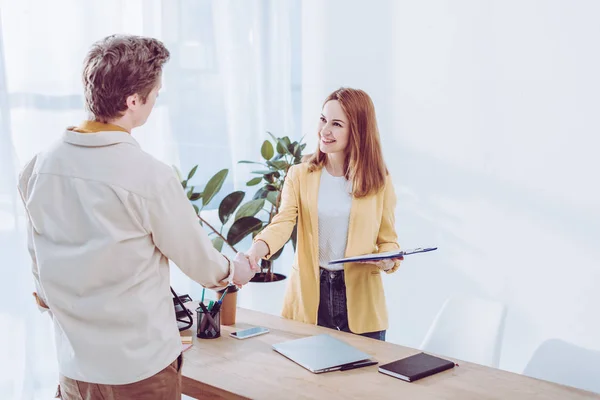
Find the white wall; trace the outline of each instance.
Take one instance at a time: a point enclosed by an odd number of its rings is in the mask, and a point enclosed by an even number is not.
[[[304,0],[303,5],[303,129],[311,148],[316,142],[314,129],[322,101],[329,92],[342,85],[363,88],[372,95],[376,106],[386,159],[398,192],[397,225],[402,247],[438,245],[439,252],[410,258],[399,272],[385,279],[391,322],[388,340],[417,348],[445,297],[455,294],[470,294],[501,300],[509,306],[501,368],[521,373],[537,347],[553,337],[589,349],[600,350],[600,206],[600,184],[596,176],[600,168],[600,23],[600,3],[595,1],[395,1]]]

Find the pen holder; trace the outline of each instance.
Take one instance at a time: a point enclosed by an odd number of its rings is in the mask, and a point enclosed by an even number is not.
[[[204,313],[201,307],[196,308],[197,316],[197,332],[196,337],[203,339],[212,339],[220,337],[220,310],[217,310],[216,313],[209,311],[209,314]]]

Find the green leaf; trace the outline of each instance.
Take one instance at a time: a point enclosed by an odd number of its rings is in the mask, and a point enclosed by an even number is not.
[[[218,237],[216,237],[212,239],[212,244],[215,249],[220,252],[222,251],[223,246],[224,242],[222,238],[217,236]]]
[[[273,139],[277,144],[276,147],[278,153],[282,155],[287,153],[290,154],[289,150],[287,148],[288,143],[285,142],[284,139],[280,138],[276,138],[272,133],[268,132],[267,132]],[[288,137],[288,141],[289,143],[289,139]]]
[[[279,193],[279,191],[268,191],[268,193],[266,197],[269,202],[275,206],[277,206],[277,200]]]
[[[276,161],[269,161],[268,164],[269,166],[274,168],[278,170],[284,170],[289,167],[289,165],[287,161],[283,160],[278,160]]]
[[[228,173],[228,169],[223,169],[215,174],[209,181],[206,186],[203,192],[202,201],[204,206],[208,205],[221,188],[226,178]]]
[[[300,157],[301,153],[300,146],[298,143],[294,143],[292,146],[292,153],[295,158],[296,158]]]
[[[290,149],[291,145],[291,141],[288,136],[286,136],[281,139],[282,140],[285,147],[291,155],[291,151]]]
[[[273,184],[269,184],[265,186],[265,189],[269,191],[276,191],[278,190],[277,187],[276,188]]]
[[[187,195],[188,199],[192,200],[191,199],[191,198],[194,192],[194,186],[191,186],[188,190]]]
[[[278,153],[284,155],[287,151],[282,142],[278,141],[276,147]]]
[[[270,141],[266,140],[265,140],[262,145],[261,150],[261,154],[264,159],[268,161],[269,160],[274,156],[274,151],[273,146]]]
[[[192,169],[189,173],[187,179],[190,180],[194,175],[195,174],[198,167],[198,165],[197,165],[192,168]]]
[[[264,180],[269,183],[275,183],[277,179],[281,177],[281,176],[280,172],[276,171],[270,174],[265,174],[263,177]]]
[[[237,208],[241,203],[246,193],[242,191],[235,191],[226,196],[220,203],[218,212],[220,221],[224,224],[228,221],[230,217]]]
[[[241,240],[254,231],[260,229],[262,226],[262,221],[255,217],[247,216],[249,217],[243,217],[234,222],[230,229],[227,235],[227,242],[233,246],[241,241]]]
[[[270,174],[276,172],[273,170],[259,170],[255,171],[252,171],[252,173],[257,174],[265,175]]]
[[[276,179],[274,174],[266,174],[268,175],[264,175],[263,178],[266,182],[270,183],[270,184],[275,182]]]
[[[244,204],[240,207],[236,213],[235,218],[236,221],[241,218],[250,216],[254,216],[264,207],[265,199],[255,199],[257,200],[252,200]]]
[[[253,200],[260,199],[265,199],[267,196],[269,192],[263,187],[261,187],[255,194],[253,198]]]
[[[246,183],[247,186],[253,186],[257,185],[261,182],[262,178],[260,177],[255,177]]]
[[[195,192],[197,193],[193,193],[189,199],[190,201],[194,201],[198,200],[202,197],[202,193]]]
[[[181,183],[184,190],[185,188],[186,190],[187,186],[188,181],[186,180],[183,180]]]
[[[193,207],[197,215],[198,213],[199,215],[199,210],[198,205],[197,207],[194,203],[193,206]]]
[[[256,164],[264,166],[266,166],[266,164],[261,162],[251,161],[241,160],[243,161],[238,161],[238,164]]]

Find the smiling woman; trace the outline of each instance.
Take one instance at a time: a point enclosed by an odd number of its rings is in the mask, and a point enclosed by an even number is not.
[[[297,220],[298,241],[296,258],[284,302],[283,317],[384,340],[388,325],[386,305],[380,271],[392,272],[398,269],[400,259],[374,262],[367,264],[351,263],[329,266],[331,260],[347,256],[389,251],[399,248],[394,224],[395,196],[394,189],[383,160],[373,103],[365,91],[342,87],[328,96],[324,103],[318,126],[319,142],[315,153],[304,163],[290,168],[283,188],[281,208],[269,226],[258,235],[247,255],[255,262],[275,254],[288,239]]]

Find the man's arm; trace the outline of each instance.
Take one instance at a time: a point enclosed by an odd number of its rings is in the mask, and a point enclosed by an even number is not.
[[[20,195],[27,219],[27,245],[32,264],[31,265],[34,281],[36,291],[33,295],[40,311],[44,312],[49,310],[45,296],[41,287],[39,276],[39,270],[36,257],[33,238],[34,230],[26,205],[28,196],[28,188],[37,157],[34,157],[24,168],[19,176],[18,189]]]
[[[209,288],[221,288],[233,283],[240,285],[247,283],[254,275],[247,260],[239,255],[232,262],[213,247],[212,243],[204,229],[200,225],[197,217],[178,180],[173,175],[160,191],[158,196],[153,199],[149,200],[149,221],[150,229],[155,245],[165,256],[171,260],[189,277],[203,286]]]
[[[32,271],[34,278],[34,282],[36,290],[33,294],[39,309],[43,312],[49,310],[45,296],[41,287],[39,275],[39,270],[35,253],[33,242],[33,236],[34,232],[32,224],[28,216],[27,229],[27,239],[28,249],[32,262]]]

